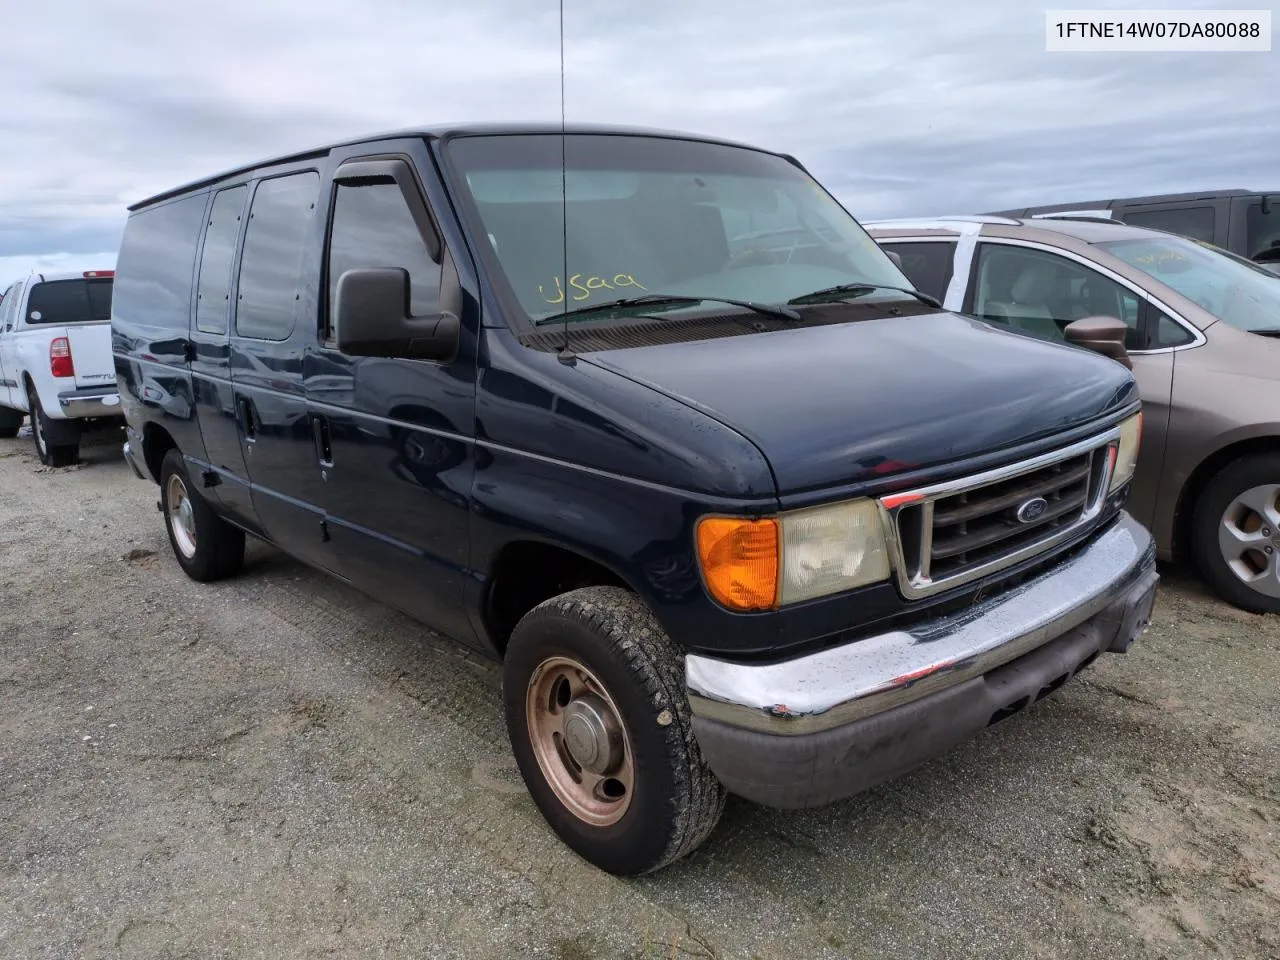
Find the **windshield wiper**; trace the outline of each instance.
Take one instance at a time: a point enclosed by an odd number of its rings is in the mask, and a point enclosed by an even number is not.
[[[1280,338],[1280,328],[1270,328],[1268,329],[1256,329],[1247,331],[1253,334],[1276,338]]]
[[[790,321],[798,321],[802,319],[799,313],[784,305],[775,305],[715,296],[701,296],[652,293],[638,296],[622,298],[610,301],[587,305],[538,319],[536,325],[550,324],[569,316],[581,317],[588,314],[626,309],[635,306],[653,307],[690,305],[706,302],[717,302],[741,307],[765,315]]]
[[[795,305],[836,301],[856,298],[880,290],[894,291],[908,294],[935,308],[943,309],[942,303],[935,298],[917,289],[862,282],[856,282],[829,287],[790,299],[787,303]]]

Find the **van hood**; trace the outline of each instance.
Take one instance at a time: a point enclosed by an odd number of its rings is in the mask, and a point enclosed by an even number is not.
[[[1132,375],[1120,364],[1079,347],[1046,342],[952,313],[942,312],[579,354],[582,360],[648,386],[707,414],[754,442],[770,463],[781,495],[856,482],[906,470],[924,469],[1041,438],[1082,424],[1130,404],[1138,395]]]

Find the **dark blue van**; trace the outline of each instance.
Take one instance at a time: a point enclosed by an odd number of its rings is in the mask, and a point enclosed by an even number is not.
[[[793,158],[739,144],[680,134],[615,128],[526,126],[415,130],[353,141],[270,160],[173,190],[132,206],[118,259],[112,317],[115,360],[133,469],[157,484],[176,561],[197,581],[228,577],[239,570],[248,533],[505,662],[503,693],[512,748],[534,801],[563,841],[602,869],[627,876],[656,869],[695,849],[713,829],[728,792],[783,809],[827,804],[897,775],[1049,693],[1105,651],[1124,651],[1148,622],[1157,583],[1151,537],[1123,511],[1137,453],[1141,404],[1125,366],[1080,347],[1047,343],[945,311],[919,293],[851,216]]]

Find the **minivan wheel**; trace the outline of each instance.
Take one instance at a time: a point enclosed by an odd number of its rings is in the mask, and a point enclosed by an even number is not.
[[[727,792],[704,762],[694,736],[683,680],[683,657],[642,601],[624,588],[595,586],[578,589],[543,602],[516,624],[506,651],[502,684],[506,722],[518,767],[537,807],[561,840],[592,864],[615,875],[634,876],[654,871],[691,852],[707,838],[722,814]]]
[[[52,467],[62,467],[74,465],[79,459],[79,441],[68,444],[53,444],[49,442],[49,423],[35,391],[28,389],[28,398],[33,440],[39,458],[42,464]]]
[[[243,562],[245,543],[244,532],[228,523],[216,514],[205,499],[194,489],[180,451],[174,448],[167,451],[162,462],[160,482],[162,509],[170,542],[175,556],[186,574],[194,580],[205,582],[225,578],[238,572]]]
[[[1205,580],[1222,599],[1240,608],[1259,613],[1280,613],[1280,454],[1261,454],[1241,458],[1221,470],[1206,486],[1195,507],[1192,524],[1192,541],[1197,563]]]

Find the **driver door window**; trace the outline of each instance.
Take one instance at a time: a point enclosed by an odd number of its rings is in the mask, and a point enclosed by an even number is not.
[[[987,242],[979,245],[975,268],[973,313],[982,319],[1050,340],[1065,341],[1065,326],[1076,320],[1090,316],[1112,316],[1123,320],[1128,327],[1126,348],[1140,349],[1144,342],[1140,330],[1140,301],[1136,294],[1098,272],[1063,256],[1039,250]]]

